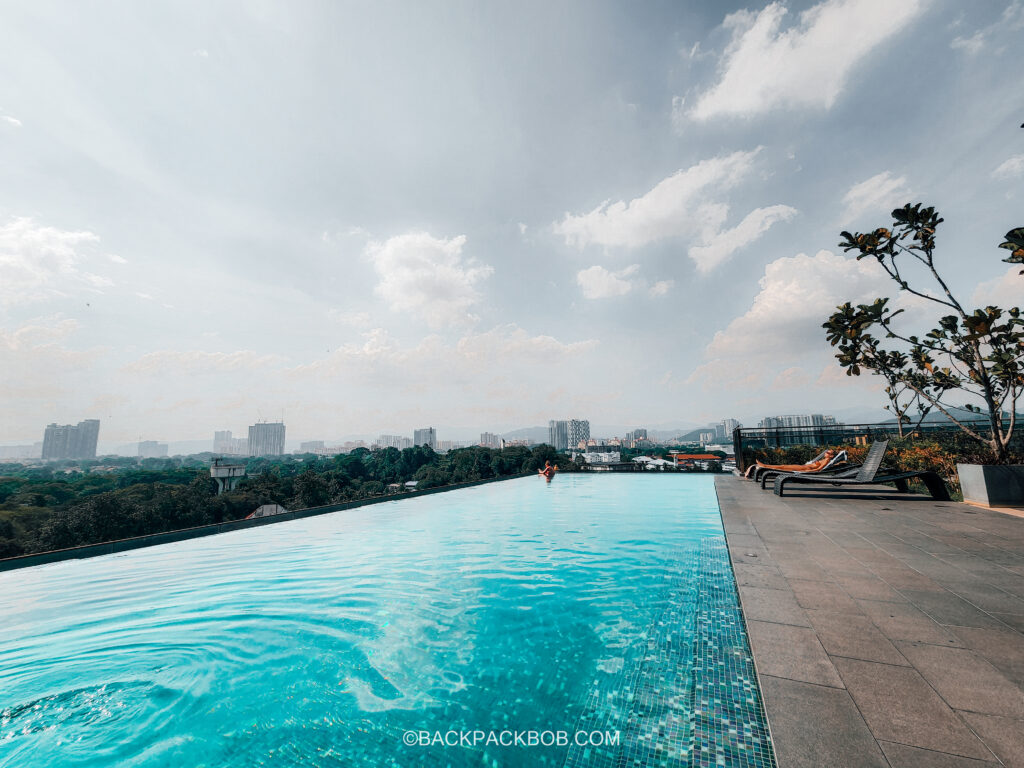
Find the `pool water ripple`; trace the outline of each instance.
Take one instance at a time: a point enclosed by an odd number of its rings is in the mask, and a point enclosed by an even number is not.
[[[710,478],[559,476],[550,485],[527,478],[81,561],[71,561],[0,575],[0,767],[107,766],[393,765],[508,766],[611,765],[651,736],[650,719],[670,711],[680,729],[647,765],[684,765],[691,755],[681,744],[696,732],[691,700],[677,690],[695,691],[691,653],[660,652],[668,709],[657,691],[636,695],[654,650],[698,642],[696,553],[723,534]],[[405,730],[566,729],[593,722],[628,723],[634,744],[614,752],[557,747],[507,748],[484,745],[431,748],[403,744]],[[763,766],[771,761],[727,764]]]

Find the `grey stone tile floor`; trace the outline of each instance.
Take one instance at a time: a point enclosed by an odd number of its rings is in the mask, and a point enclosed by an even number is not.
[[[741,477],[721,476],[716,481],[728,546],[778,760],[780,767],[885,766],[896,768],[1024,765],[1024,517],[897,492],[887,487],[822,490],[807,485],[782,498]]]

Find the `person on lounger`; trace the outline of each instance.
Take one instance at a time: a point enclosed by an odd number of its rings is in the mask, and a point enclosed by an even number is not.
[[[755,467],[783,472],[815,472],[820,470],[827,466],[830,461],[835,457],[835,451],[831,449],[825,451],[821,459],[803,464],[787,464],[773,465],[764,463],[759,460],[746,471],[746,476],[750,476]]]

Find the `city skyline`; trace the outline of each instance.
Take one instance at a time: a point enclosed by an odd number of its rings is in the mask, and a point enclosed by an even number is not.
[[[305,453],[332,455],[348,452],[359,446],[372,449],[395,448],[401,450],[425,443],[440,452],[471,446],[499,448],[509,445],[533,445],[545,442],[559,450],[571,450],[568,436],[571,429],[578,443],[600,444],[610,441],[616,444],[631,445],[648,439],[649,430],[644,427],[629,428],[605,428],[593,437],[588,420],[550,420],[547,428],[539,427],[522,428],[503,433],[481,432],[478,440],[456,439],[439,439],[436,427],[414,428],[413,436],[381,434],[370,441],[363,440],[285,439],[286,424],[262,422],[248,426],[248,438],[234,438],[232,430],[214,430],[212,450],[202,445],[203,440],[183,441],[192,445],[189,450],[174,451],[173,455],[211,453],[226,456],[265,456]],[[135,455],[141,458],[159,458],[171,455],[171,443],[140,439],[135,443],[97,450],[99,422],[92,420],[73,425],[48,424],[43,441],[30,444],[0,446],[0,459],[94,458],[98,455]],[[709,435],[722,442],[740,422],[730,417],[707,426],[710,430],[682,428],[667,431],[682,439],[688,430],[691,436],[697,432],[702,442]],[[794,423],[816,424],[822,419],[820,415],[782,417]],[[650,442],[674,439],[663,432]],[[762,426],[776,417],[767,417],[757,425]],[[88,440],[78,437],[83,429],[88,435]],[[84,452],[79,448],[88,441],[89,445]],[[825,417],[829,423],[836,423],[833,417]]]
[[[1024,63],[1013,52],[1024,23],[1022,2],[963,4],[952,0],[645,3],[576,2],[479,7],[393,3],[250,7],[196,3],[88,5],[42,2],[7,5],[0,14],[0,67],[19,76],[0,79],[0,357],[0,443],[26,445],[39,441],[39,425],[99,418],[105,445],[185,441],[271,414],[300,440],[399,433],[407,424],[430,423],[471,435],[544,425],[567,414],[586,414],[593,424],[706,424],[729,414],[748,424],[771,413],[838,413],[837,405],[882,414],[881,381],[843,376],[819,327],[836,304],[896,295],[878,265],[841,252],[838,232],[887,225],[889,209],[909,201],[935,205],[945,218],[935,257],[958,294],[971,304],[1020,304],[1020,279],[995,246],[1019,221],[1024,164]],[[918,333],[930,328],[917,303],[904,301],[906,323]],[[896,71],[929,84],[920,90],[893,82]]]

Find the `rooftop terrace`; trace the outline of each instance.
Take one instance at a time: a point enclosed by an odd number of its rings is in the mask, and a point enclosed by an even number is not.
[[[891,766],[895,768],[1024,765],[1024,518],[967,505],[902,494],[880,487],[832,492],[804,486],[782,499],[741,478],[720,476],[716,482],[731,556],[780,766]]]

